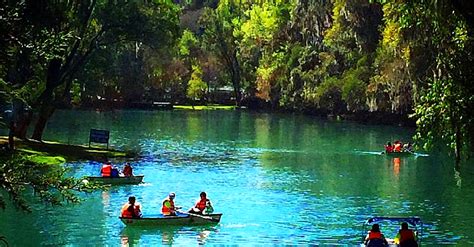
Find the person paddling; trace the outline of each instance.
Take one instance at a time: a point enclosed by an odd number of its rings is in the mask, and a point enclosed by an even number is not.
[[[371,247],[380,246],[386,246],[389,244],[380,230],[380,228],[379,224],[374,224],[373,223],[372,228],[367,235],[364,242],[368,247],[373,246]]]
[[[385,151],[386,153],[390,153],[393,152],[393,147],[391,143],[392,142],[387,142],[387,144],[385,146]]]
[[[176,216],[176,211],[182,207],[176,207],[174,203],[175,194],[176,193],[172,192],[170,193],[169,193],[168,197],[165,198],[162,203],[162,214],[166,216]]]
[[[399,244],[400,247],[406,246],[409,247],[413,247],[418,246],[418,243],[416,241],[416,235],[412,230],[408,228],[408,224],[405,222],[404,221],[401,225],[401,228],[395,238],[395,240],[394,238],[396,244]]]
[[[136,198],[134,196],[130,196],[127,203],[126,203],[122,206],[121,213],[121,217],[126,218],[141,218],[142,215],[141,210],[141,206],[140,204],[136,202]]]

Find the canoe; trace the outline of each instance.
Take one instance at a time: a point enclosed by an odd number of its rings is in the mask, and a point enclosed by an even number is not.
[[[144,177],[144,175],[135,175],[137,176],[126,177],[122,176],[118,177],[110,177],[94,176],[90,176],[86,179],[90,182],[104,184],[110,184],[114,185],[119,184],[137,184],[141,183]]]
[[[416,154],[413,152],[404,151],[400,152],[382,152],[388,156],[394,157],[407,156],[411,156]]]
[[[362,236],[364,240],[372,225],[376,223],[380,225],[381,230],[384,234],[388,243],[388,247],[398,247],[399,245],[394,242],[394,239],[387,238],[387,236],[395,236],[399,230],[401,222],[405,222],[409,225],[409,229],[413,230],[417,237],[416,244],[420,245],[422,240],[423,234],[423,223],[420,217],[386,216],[375,216],[367,219],[363,224],[362,231]],[[369,243],[366,245],[363,243],[359,246],[380,246],[377,244],[373,245]],[[395,230],[395,232],[390,232],[390,230]],[[415,244],[410,246],[416,246]]]
[[[161,214],[154,217],[131,218],[127,218],[119,217],[124,224],[128,226],[187,226],[198,225],[215,224],[219,223],[222,215],[220,212],[216,214],[199,215],[195,214],[179,214],[176,216],[165,216]]]

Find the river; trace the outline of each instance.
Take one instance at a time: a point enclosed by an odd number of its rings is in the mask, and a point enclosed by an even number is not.
[[[364,234],[363,223],[366,218],[377,215],[418,216],[424,221],[422,244],[426,246],[441,245],[474,246],[474,169],[467,164],[459,175],[453,169],[453,159],[444,152],[439,151],[396,159],[380,154],[383,144],[389,140],[410,140],[414,130],[402,127],[365,125],[355,123],[331,121],[295,114],[250,113],[243,111],[118,111],[103,112],[58,110],[47,126],[44,139],[76,144],[87,144],[90,128],[110,129],[111,147],[140,151],[141,157],[131,161],[135,174],[145,174],[144,183],[138,185],[116,186],[108,190],[81,195],[83,203],[51,208],[37,202],[32,213],[19,212],[10,207],[0,213],[0,235],[4,235],[11,246],[67,245],[72,246],[155,246],[159,245],[194,246],[202,244],[217,245],[358,245]],[[171,190],[176,193],[175,203],[189,209],[202,191],[206,191],[216,211],[224,213],[221,221],[217,226],[161,228],[141,228],[125,227],[118,217],[121,205],[133,194],[142,205],[144,216],[160,213],[161,202]],[[93,161],[67,163],[73,176],[98,175],[101,163]],[[383,230],[386,236],[393,238],[395,231]],[[123,160],[111,160],[122,167]]]

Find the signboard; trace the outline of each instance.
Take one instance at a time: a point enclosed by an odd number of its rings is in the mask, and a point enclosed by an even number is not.
[[[91,143],[91,142],[98,143],[105,143],[107,144],[107,148],[108,150],[109,140],[109,132],[110,131],[106,130],[90,129],[89,148]]]

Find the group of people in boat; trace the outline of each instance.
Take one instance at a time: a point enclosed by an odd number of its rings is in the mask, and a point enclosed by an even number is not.
[[[104,177],[120,177],[121,175],[126,177],[130,177],[133,176],[133,169],[130,163],[126,162],[121,172],[119,170],[117,167],[112,165],[110,161],[108,161],[102,166],[101,171],[101,176]]]
[[[397,140],[395,142],[394,140],[393,146],[391,142],[387,142],[387,144],[383,147],[385,147],[385,151],[386,153],[399,152],[413,152],[413,148],[412,143],[408,142],[404,144],[401,141]]]
[[[195,203],[193,207],[186,212],[189,214],[198,214],[202,215],[209,214],[213,213],[214,210],[211,201],[207,197],[206,192],[201,192],[200,197]],[[126,218],[142,218],[141,205],[137,202],[135,196],[130,196],[127,202],[122,206],[121,213],[121,217]],[[175,192],[171,192],[162,202],[162,207],[161,211],[164,216],[176,216],[179,211],[182,207],[176,206],[174,200],[176,196]]]
[[[417,247],[418,245],[417,241],[417,237],[414,231],[408,228],[408,224],[405,222],[403,222],[400,229],[394,239],[394,243],[402,247]],[[379,224],[373,224],[371,229],[366,236],[364,244],[368,247],[388,246],[388,242],[383,233],[381,232]]]

